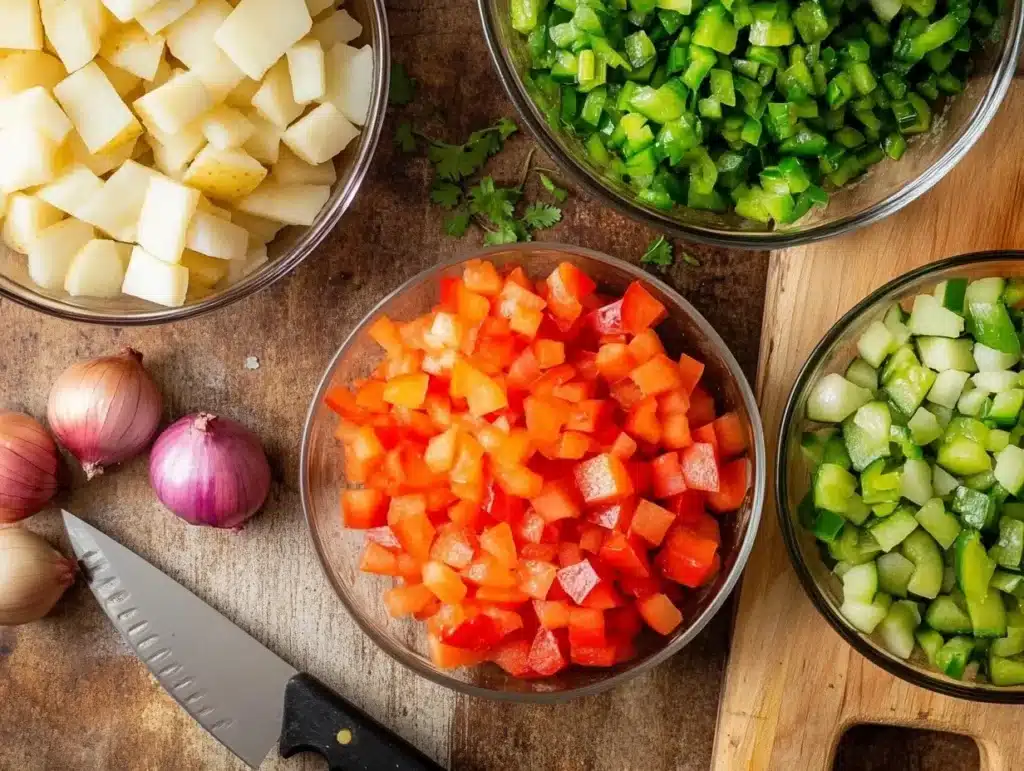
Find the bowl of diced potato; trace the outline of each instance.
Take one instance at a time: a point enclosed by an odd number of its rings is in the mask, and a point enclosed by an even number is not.
[[[307,258],[334,227],[353,200],[369,166],[381,129],[387,100],[389,49],[383,0],[217,0],[1,0],[0,19],[0,295],[45,312],[78,321],[123,325],[163,323],[221,307],[269,285]]]

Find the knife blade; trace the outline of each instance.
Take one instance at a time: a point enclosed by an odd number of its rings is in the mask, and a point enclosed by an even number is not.
[[[326,758],[332,771],[368,771],[387,768],[437,771],[442,768],[389,730],[310,676],[298,671],[176,581],[122,545],[67,511],[61,512],[74,552],[89,586],[101,606],[125,640],[163,687],[198,723],[248,765],[256,769],[277,742],[284,758],[301,751],[316,751]]]

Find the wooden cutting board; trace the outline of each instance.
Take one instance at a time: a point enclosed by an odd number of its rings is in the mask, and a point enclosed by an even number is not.
[[[719,716],[712,771],[818,771],[831,768],[837,744],[845,729],[859,723],[880,723],[952,731],[976,738],[985,771],[1008,771],[1024,764],[1024,733],[1020,729],[1024,711],[1020,707],[979,704],[946,697],[902,682],[866,660],[844,642],[810,604],[791,566],[777,521],[774,491],[770,486],[756,545],[744,574]],[[917,266],[964,252],[1024,246],[1024,178],[1020,161],[1024,148],[1024,84],[1014,83],[996,119],[976,146],[938,186],[895,216],[848,236],[772,254],[770,262],[757,391],[770,451],[774,454],[782,411],[797,373],[816,343],[842,314],[879,285]]]

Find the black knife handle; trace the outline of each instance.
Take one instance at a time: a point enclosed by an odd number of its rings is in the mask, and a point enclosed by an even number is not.
[[[327,762],[331,771],[442,771],[444,769],[396,734],[307,674],[299,673],[288,682],[285,693],[283,728],[280,740],[280,753],[285,759],[304,751],[319,753]]]

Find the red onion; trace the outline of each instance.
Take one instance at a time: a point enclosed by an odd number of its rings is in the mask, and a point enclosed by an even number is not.
[[[181,418],[165,430],[157,440],[150,455],[150,482],[161,502],[178,516],[192,524],[232,529],[239,527],[262,506],[269,492],[271,471],[258,437],[243,425],[232,420],[201,412]]]
[[[58,457],[56,445],[40,423],[30,416],[13,412],[0,411],[0,524],[16,522],[40,511],[53,496],[57,489]]]
[[[53,385],[48,402],[48,418],[51,428],[58,439],[82,465],[88,479],[102,472],[104,467],[132,459],[147,447],[158,429],[162,406],[162,397],[156,385],[141,364],[142,355],[129,347],[120,354],[77,363],[66,370]]]

